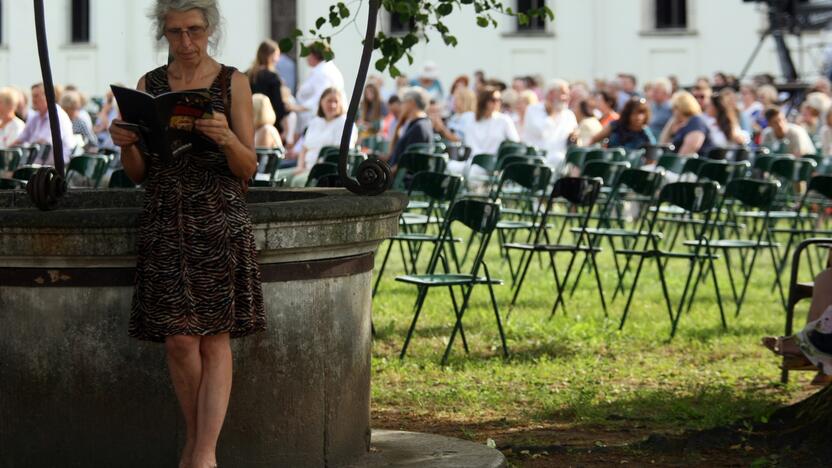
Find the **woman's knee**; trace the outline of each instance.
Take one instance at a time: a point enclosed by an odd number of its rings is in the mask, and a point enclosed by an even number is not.
[[[200,346],[200,352],[203,358],[207,360],[218,360],[225,359],[231,355],[230,341],[230,337],[228,333],[224,333],[219,335],[201,337]]]
[[[197,336],[178,335],[167,337],[165,341],[165,347],[168,355],[174,358],[185,358],[193,354],[198,354],[200,351],[200,345],[201,337]]]

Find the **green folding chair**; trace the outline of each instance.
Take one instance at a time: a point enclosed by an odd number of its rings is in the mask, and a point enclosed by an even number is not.
[[[108,188],[112,189],[115,188],[136,188],[137,185],[127,176],[126,172],[122,169],[118,169],[112,173],[108,183]]]
[[[493,286],[502,284],[501,280],[492,277],[485,261],[486,252],[500,216],[500,204],[478,200],[463,199],[454,203],[448,212],[433,251],[426,273],[421,275],[408,275],[396,277],[397,281],[417,286],[418,290],[414,311],[413,319],[407,333],[399,358],[404,359],[429,290],[438,287],[448,289],[454,311],[455,323],[442,358],[441,363],[446,364],[458,333],[466,353],[470,352],[463,326],[464,315],[468,308],[473,290],[478,285],[487,285],[496,321],[504,356],[508,358],[508,350],[498,304],[494,292]],[[453,237],[452,227],[456,224],[461,224],[469,229],[472,235],[480,238],[479,247],[470,269],[464,272],[452,270],[445,254],[445,248]],[[460,306],[454,288],[460,288],[462,296],[462,301]]]
[[[685,309],[686,301],[689,309],[694,300],[699,280],[706,263],[710,270],[720,311],[723,329],[727,327],[720,291],[713,262],[716,258],[709,245],[708,235],[711,231],[712,216],[719,196],[719,185],[713,182],[678,182],[666,185],[662,188],[657,202],[659,206],[669,204],[679,207],[686,212],[702,214],[704,219],[696,234],[696,244],[691,247],[692,252],[678,252],[661,249],[656,229],[660,210],[653,210],[649,227],[642,249],[624,249],[616,251],[615,254],[638,257],[639,261],[622,316],[619,330],[624,328],[645,262],[654,258],[671,326],[671,338],[675,336],[681,314]],[[677,307],[672,304],[666,280],[665,265],[662,259],[673,259],[688,260],[689,266],[685,286]],[[695,272],[698,266],[699,273]]]
[[[108,159],[104,156],[92,155],[82,155],[71,158],[66,173],[66,180],[71,187],[87,187],[98,188],[100,182],[103,177],[109,163]]]
[[[509,251],[517,250],[525,253],[519,278],[515,285],[510,308],[512,308],[516,303],[535,254],[544,254],[549,256],[549,265],[553,273],[556,292],[556,296],[550,317],[554,316],[558,308],[562,307],[565,313],[564,293],[578,253],[583,253],[591,257],[591,263],[595,276],[597,288],[605,315],[607,314],[606,302],[595,256],[601,250],[592,246],[587,229],[602,186],[602,179],[581,177],[565,177],[556,181],[554,185],[531,241],[524,243],[509,243],[503,246]],[[576,242],[571,244],[561,243],[549,243],[545,241],[548,220],[555,202],[561,198],[574,206],[584,208]],[[555,260],[558,253],[564,253],[570,256],[566,271],[561,280]]]
[[[316,187],[319,180],[331,175],[338,175],[339,168],[337,164],[329,163],[317,163],[311,168],[306,182],[305,187]]]
[[[25,181],[7,178],[0,178],[0,190],[6,190],[25,189],[28,182]]]
[[[0,172],[13,172],[20,164],[23,158],[23,150],[20,148],[7,148],[3,149],[0,149]]]

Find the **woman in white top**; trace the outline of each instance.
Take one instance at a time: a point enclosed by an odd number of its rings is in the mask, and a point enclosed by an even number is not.
[[[569,140],[578,129],[578,124],[575,114],[566,106],[570,95],[569,84],[565,81],[556,78],[549,85],[543,102],[529,107],[526,113],[524,128],[524,142],[546,150],[549,164],[554,167],[559,167],[562,163],[566,153]]]
[[[275,126],[276,120],[276,114],[269,98],[263,94],[256,93],[252,96],[255,133],[255,147],[272,149],[283,147],[283,143],[279,132]]]
[[[325,89],[321,97],[316,117],[311,121],[301,144],[301,150],[291,183],[295,187],[304,186],[310,170],[317,162],[320,150],[327,146],[339,146],[340,144],[346,119],[345,107],[340,89],[333,87]],[[356,146],[358,132],[354,125],[350,137],[350,146]]]
[[[15,112],[18,102],[18,93],[14,89],[8,88],[2,88],[0,91],[0,148],[7,148],[16,140],[25,127],[25,123],[15,116]]]
[[[498,89],[486,86],[478,93],[475,117],[464,129],[465,139],[465,144],[473,149],[471,155],[486,154],[497,154],[500,145],[504,140],[519,141],[519,136],[513,121],[508,115],[499,112],[502,102],[501,93]],[[459,175],[466,175],[473,157],[466,161],[450,161],[448,167],[449,172]],[[484,172],[478,174],[471,173],[470,176],[484,175]],[[479,172],[481,168],[470,168]]]

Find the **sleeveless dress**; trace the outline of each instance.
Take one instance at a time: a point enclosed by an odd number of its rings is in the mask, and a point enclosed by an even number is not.
[[[212,144],[204,150],[184,151],[166,162],[154,154],[145,154],[146,168],[144,210],[140,219],[137,250],[138,254],[135,285],[128,334],[140,340],[163,342],[168,335],[215,335],[228,332],[233,339],[265,329],[266,320],[255,241],[241,180],[233,175],[220,148]],[[230,85],[233,68],[223,66],[220,73],[211,86],[214,112],[225,112],[225,102],[231,103]],[[146,91],[152,96],[170,91],[166,65],[145,75]],[[223,96],[224,88],[229,95]]]

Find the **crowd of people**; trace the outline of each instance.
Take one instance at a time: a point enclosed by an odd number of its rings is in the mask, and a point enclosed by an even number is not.
[[[760,75],[742,83],[723,73],[697,79],[693,86],[683,89],[672,75],[640,84],[634,75],[623,73],[610,80],[576,81],[519,75],[509,83],[489,78],[483,71],[457,77],[447,89],[440,81],[436,64],[426,63],[419,74],[411,79],[401,75],[389,84],[379,75],[370,76],[365,87],[350,142],[395,165],[411,143],[433,143],[434,135],[469,148],[465,155],[494,154],[503,140],[521,141],[542,149],[553,167],[561,165],[569,147],[598,145],[634,149],[653,144],[673,145],[677,154],[707,156],[711,149],[764,146],[776,152],[801,156],[809,154],[832,155],[832,87],[827,79],[818,79],[797,106],[775,87],[772,75]],[[303,185],[322,148],[340,145],[347,106],[343,76],[334,62],[324,60],[324,52],[312,46],[306,59],[310,72],[303,82],[295,82],[296,63],[280,51],[275,41],[265,40],[257,50],[252,64],[245,72],[252,88],[256,146],[263,148],[281,148],[285,154],[280,167],[288,171],[291,185]],[[65,161],[77,154],[118,151],[108,134],[109,123],[118,118],[118,108],[111,92],[93,103],[74,86],[56,88]],[[0,148],[52,142],[43,86],[35,83],[28,92],[12,87],[0,88]],[[449,163],[450,172],[470,175],[471,157]],[[39,163],[52,164],[53,156],[48,152]]]

